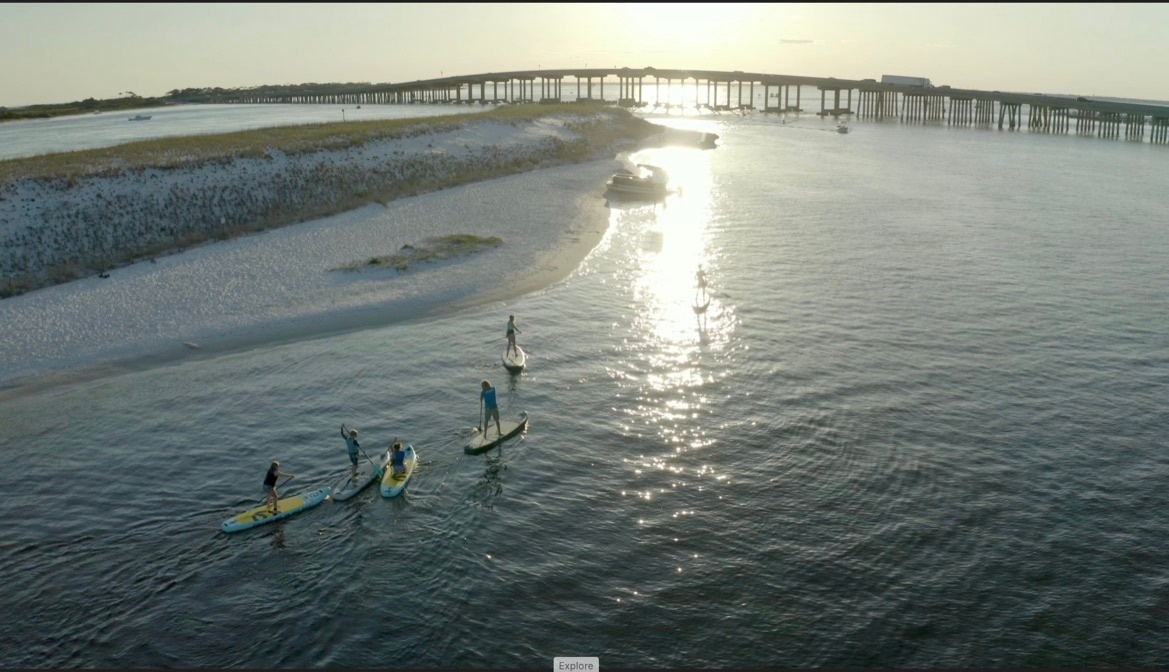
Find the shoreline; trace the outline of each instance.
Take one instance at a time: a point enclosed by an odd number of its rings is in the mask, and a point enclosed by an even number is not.
[[[29,308],[62,295],[99,293],[114,281],[132,284],[129,303],[114,294],[104,298],[85,295],[86,308],[106,318],[98,321],[106,340],[81,347],[82,352],[49,354],[21,372],[12,372],[0,362],[0,401],[72,385],[179,363],[440,316],[483,305],[512,300],[548,288],[569,277],[604,237],[609,225],[609,212],[602,195],[604,180],[621,165],[614,159],[549,168],[470,184],[379,205],[370,205],[345,213],[194,248],[155,263],[143,261],[119,270],[111,281],[88,278],[6,299],[0,306]],[[491,259],[498,251],[483,252],[460,258],[422,264],[403,273],[380,270],[369,273],[369,278],[338,280],[335,272],[320,273],[319,250],[301,243],[320,233],[345,235],[373,228],[384,236],[385,220],[409,215],[430,218],[437,210],[449,223],[468,201],[479,203],[485,193],[496,190],[525,193],[534,202],[516,203],[524,211],[496,213],[496,218],[464,226],[464,234],[495,235],[499,227],[513,231],[503,234],[505,253],[527,255],[533,260],[509,275],[494,276],[495,285],[484,289],[476,273],[495,274]],[[190,301],[181,287],[163,276],[182,274],[187,261],[208,276],[202,279],[216,285],[216,274],[235,269],[232,262],[242,247],[249,258],[281,258],[285,271],[310,276],[301,296],[289,296],[300,307],[295,315],[275,314],[242,321],[213,320],[209,328],[192,328],[209,306],[200,306],[171,335],[158,334],[128,347],[132,354],[105,346],[118,337],[118,314],[150,292],[148,311],[171,310],[176,314],[152,316],[163,321],[176,318]],[[252,278],[255,283],[219,304],[220,317],[247,313],[249,301],[278,278]],[[6,320],[45,330],[52,323],[36,325],[34,309]],[[543,182],[567,183],[573,195],[566,213],[564,193],[546,190]],[[359,288],[357,299],[337,308],[333,302],[350,284]],[[400,281],[414,285],[408,291],[386,292]],[[430,282],[455,276],[454,282]],[[531,237],[526,246],[516,242]],[[368,284],[381,286],[366,292]]]
[[[449,188],[550,167],[610,158],[661,131],[660,127],[616,110],[525,107],[466,115],[268,128],[209,136],[186,136],[0,162],[0,298],[10,298],[27,292],[124,268],[134,262],[165,257],[215,241],[222,241]]]

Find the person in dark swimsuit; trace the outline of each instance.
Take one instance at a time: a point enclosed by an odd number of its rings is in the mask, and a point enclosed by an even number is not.
[[[276,487],[278,479],[284,477],[291,477],[295,475],[282,472],[278,461],[272,461],[264,480],[265,504],[273,515],[279,513],[278,502],[278,493]]]
[[[518,356],[516,341],[515,337],[516,333],[522,333],[515,324],[515,316],[510,314],[506,333],[508,345],[508,350],[514,355]]]

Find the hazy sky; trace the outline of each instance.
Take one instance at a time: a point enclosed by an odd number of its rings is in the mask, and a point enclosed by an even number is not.
[[[125,90],[152,97],[185,87],[239,87],[316,82],[401,82],[445,76],[528,69],[613,66],[710,69],[861,79],[889,74],[923,76],[954,87],[1169,100],[1169,38],[1169,4],[495,4],[44,4],[0,4],[0,107],[118,97]]]

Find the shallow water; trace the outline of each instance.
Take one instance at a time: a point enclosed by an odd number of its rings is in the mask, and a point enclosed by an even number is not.
[[[2,517],[0,608],[16,617],[0,633],[0,664],[16,667],[544,667],[556,656],[598,656],[605,667],[801,667],[1160,666],[1168,657],[1169,570],[1165,440],[1169,378],[1169,239],[1164,235],[1166,148],[1086,139],[857,121],[844,137],[826,120],[724,116],[667,121],[721,134],[716,151],[646,150],[634,159],[666,167],[685,191],[662,206],[613,204],[606,237],[568,280],[529,296],[448,315],[173,365],[39,393],[0,405]],[[398,437],[416,446],[421,462],[405,495],[384,501],[375,490],[234,536],[219,533],[219,522],[259,499],[263,472],[273,457],[295,475],[289,493],[340,481],[348,465],[340,423],[360,428],[367,453]],[[465,456],[461,446],[478,420],[478,382],[485,377],[497,385],[503,417],[532,414],[525,436],[483,456]],[[500,366],[507,314],[515,314],[529,369],[512,377]],[[715,298],[704,317],[692,311],[694,271],[702,263]]]

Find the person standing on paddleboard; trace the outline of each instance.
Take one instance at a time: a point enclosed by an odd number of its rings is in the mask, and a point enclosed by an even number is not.
[[[482,429],[485,438],[487,429],[489,427],[491,418],[494,417],[499,437],[502,438],[502,431],[496,397],[496,391],[488,380],[481,381],[481,401],[484,407],[484,424]]]
[[[515,337],[516,333],[522,333],[515,324],[515,316],[510,314],[506,333],[509,351],[514,355],[518,356],[516,341]]]
[[[279,478],[284,477],[293,477],[294,475],[280,471],[280,465],[278,461],[272,461],[264,480],[265,504],[273,515],[279,514],[278,501],[278,493],[276,489],[276,485]]]
[[[348,453],[352,466],[351,480],[356,480],[359,459],[358,458],[358,453],[360,446],[357,440],[358,430],[354,429],[347,429],[343,423],[341,433],[346,442]]]

